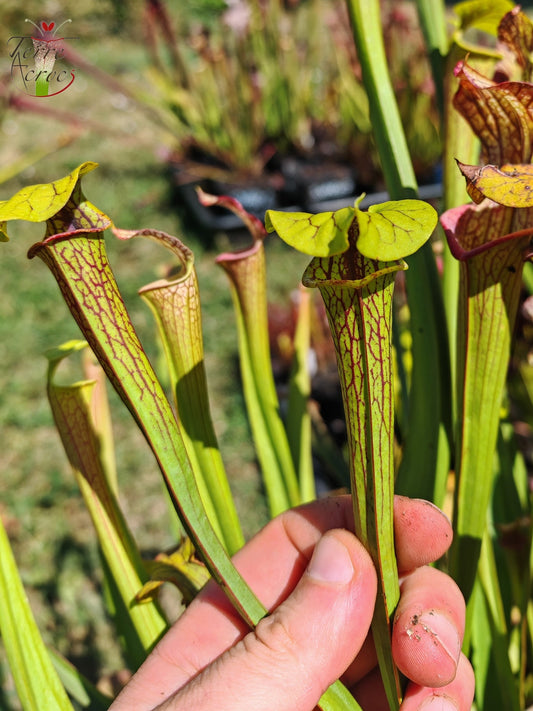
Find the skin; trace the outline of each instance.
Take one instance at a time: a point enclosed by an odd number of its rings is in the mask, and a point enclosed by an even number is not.
[[[365,711],[381,711],[387,708],[369,632],[377,586],[372,560],[354,535],[350,496],[330,497],[283,513],[272,521],[234,557],[235,564],[271,614],[250,632],[215,584],[209,583],[164,637],[110,707],[110,711],[313,711],[323,691],[335,680],[341,677]],[[473,670],[460,651],[464,630],[465,603],[457,586],[447,575],[427,565],[444,555],[452,540],[451,524],[441,511],[428,502],[395,497],[395,543],[401,582],[401,597],[395,615],[392,633],[393,655],[400,670],[408,679],[401,711],[470,711],[474,692]]]

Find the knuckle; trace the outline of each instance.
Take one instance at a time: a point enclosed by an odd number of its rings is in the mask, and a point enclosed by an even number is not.
[[[274,658],[278,660],[282,657],[287,661],[297,659],[294,641],[290,631],[281,616],[275,613],[261,620],[255,629],[253,635],[248,636],[248,644],[254,647],[250,651],[270,659]]]

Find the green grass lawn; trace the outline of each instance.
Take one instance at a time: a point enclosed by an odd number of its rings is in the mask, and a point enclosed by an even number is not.
[[[45,638],[95,681],[122,666],[121,654],[109,627],[101,597],[99,562],[91,525],[55,431],[45,394],[46,350],[79,335],[49,271],[39,260],[27,261],[26,250],[42,236],[42,226],[17,223],[12,226],[10,243],[1,245],[0,274],[2,297],[0,301],[0,408],[1,441],[0,474],[0,513],[8,531],[30,600]],[[236,356],[236,335],[229,292],[224,273],[213,263],[217,250],[231,247],[231,240],[222,234],[209,241],[185,225],[171,199],[170,183],[163,159],[164,139],[145,116],[121,96],[109,93],[83,73],[68,92],[58,97],[53,106],[101,123],[106,131],[85,130],[77,139],[0,185],[0,199],[6,199],[22,186],[57,179],[85,160],[98,161],[100,168],[84,178],[85,195],[123,228],[155,227],[176,234],[195,251],[201,291],[207,367],[214,422],[245,531],[248,537],[266,521],[267,515],[242,400]],[[122,505],[142,549],[151,555],[175,543],[158,468],[130,416],[111,392]],[[149,356],[159,367],[160,355],[148,307],[137,297],[137,288],[158,277],[170,254],[149,242],[120,243],[109,234],[108,253],[118,281]],[[69,124],[35,114],[6,112],[0,125],[0,164],[3,168],[25,158],[29,150],[51,148],[73,132]],[[123,75],[128,82],[143,63],[143,48],[125,36],[108,35],[82,43],[87,54],[103,68]],[[272,299],[281,301],[297,286],[305,261],[272,239],[268,245]],[[17,709],[7,677],[0,708]]]

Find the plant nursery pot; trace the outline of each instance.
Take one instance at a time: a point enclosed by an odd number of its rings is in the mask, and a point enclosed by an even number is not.
[[[349,166],[338,163],[322,163],[287,156],[278,161],[271,168],[267,167],[262,175],[256,178],[245,178],[199,177],[201,170],[178,164],[171,165],[171,171],[176,200],[199,226],[210,231],[229,231],[243,228],[239,218],[220,208],[207,208],[200,205],[196,192],[198,186],[208,193],[216,195],[228,195],[238,200],[246,210],[262,220],[267,209],[283,209],[295,211],[318,212],[328,209],[327,205],[333,200],[340,200],[344,204],[349,204],[350,198],[356,194],[356,179],[353,171]]]
[[[336,210],[354,203],[362,193],[367,193],[360,206],[363,210],[371,204],[383,202],[389,199],[388,193],[375,187],[358,183],[355,170],[344,163],[291,157],[282,157],[271,168],[267,167],[262,175],[256,178],[220,177],[204,177],[210,171],[206,166],[175,163],[170,166],[172,183],[176,202],[199,227],[210,232],[242,230],[242,222],[238,217],[221,208],[201,206],[195,189],[200,186],[205,192],[216,195],[228,195],[238,200],[246,210],[263,221],[266,210],[270,209],[316,213]],[[419,188],[420,199],[433,200],[440,198],[442,187],[438,180]]]

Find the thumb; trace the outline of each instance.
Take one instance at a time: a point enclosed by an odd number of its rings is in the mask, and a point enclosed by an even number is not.
[[[252,708],[256,711],[312,711],[325,689],[342,675],[362,646],[371,623],[376,593],[376,574],[370,558],[356,537],[346,530],[333,530],[326,533],[316,545],[311,561],[293,592],[271,615],[261,620],[258,626],[158,709],[170,711],[188,711],[192,708],[202,711],[247,711]]]

